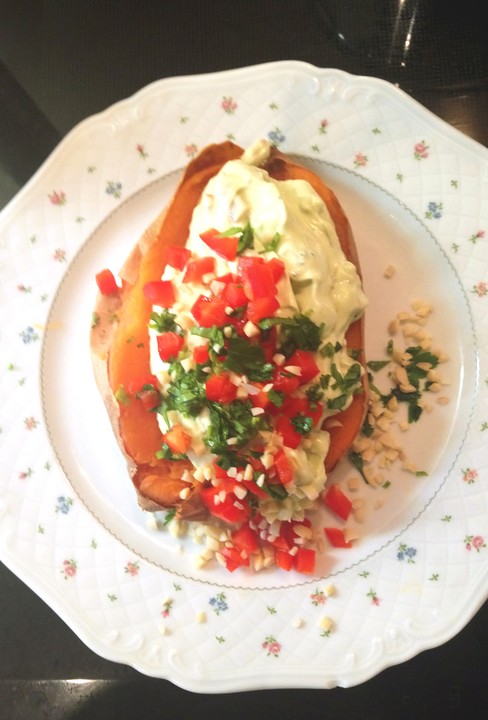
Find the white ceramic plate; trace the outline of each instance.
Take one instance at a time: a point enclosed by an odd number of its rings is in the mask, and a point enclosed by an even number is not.
[[[488,151],[451,128],[388,83],[295,62],[281,62],[204,76],[168,79],[154,84],[76,127],[0,216],[1,355],[0,404],[0,549],[2,561],[40,595],[96,653],[194,691],[211,692],[261,688],[350,686],[451,637],[467,623],[487,597],[488,493],[482,482],[488,459],[484,446],[488,420],[487,386],[488,220]],[[354,227],[370,304],[367,317],[367,356],[383,357],[389,320],[418,297],[435,305],[428,327],[435,345],[450,356],[443,366],[445,406],[432,400],[432,411],[401,439],[408,455],[429,476],[417,478],[396,468],[386,473],[389,489],[361,486],[367,512],[363,521],[350,526],[361,536],[350,551],[324,551],[315,578],[273,571],[260,574],[226,573],[218,567],[195,570],[195,546],[149,527],[146,515],[139,510],[92,378],[87,341],[95,292],[94,275],[102,266],[118,268],[142,231],[168,200],[188,159],[207,144],[229,138],[243,146],[267,136],[285,152],[297,154],[334,188]],[[344,462],[334,476],[345,483],[353,470]],[[388,265],[396,268],[392,278],[383,276]]]

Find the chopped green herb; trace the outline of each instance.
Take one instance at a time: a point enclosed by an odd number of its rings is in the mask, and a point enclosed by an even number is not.
[[[156,452],[156,457],[159,459],[166,459],[174,461],[186,460],[187,458],[186,454],[180,454],[182,453],[177,454],[172,452],[167,443],[163,443],[161,448],[162,449]]]
[[[310,403],[313,405],[319,402],[323,399],[324,393],[319,383],[313,383],[306,391],[306,395]]]
[[[240,448],[251,440],[263,426],[263,417],[252,415],[252,404],[248,401],[237,400],[224,406],[213,402],[209,402],[210,414],[210,424],[204,436],[204,442],[212,452],[220,455],[229,453],[229,446],[227,442],[228,438],[236,438],[235,448]]]
[[[318,325],[311,320],[306,314],[297,314],[292,317],[279,318],[277,317],[265,318],[258,323],[259,327],[264,330],[268,329],[274,326],[280,326],[281,340],[281,344],[278,350],[288,358],[298,349],[313,351],[317,351],[319,347],[324,329],[324,324]]]
[[[181,333],[181,328],[175,321],[176,315],[170,312],[166,309],[164,309],[159,313],[151,312],[150,317],[149,327],[156,330],[159,333],[170,331]]]
[[[279,408],[283,405],[284,401],[284,393],[280,391],[277,391],[273,389],[271,389],[267,394],[269,399],[272,404]]]
[[[362,456],[356,452],[352,451],[348,453],[348,457],[353,466],[356,468],[362,477],[366,484],[370,484],[366,477],[364,471],[364,462]]]
[[[334,344],[330,341],[320,348],[320,356],[325,357],[332,358],[336,352],[338,352],[342,349],[342,345],[338,342]]]
[[[131,399],[130,396],[122,385],[120,385],[117,389],[114,394],[114,396],[118,403],[122,405],[126,405],[130,404]]]
[[[227,355],[223,363],[223,368],[237,373],[246,375],[250,380],[263,381],[271,379],[273,371],[273,367],[270,363],[266,363],[263,348],[259,345],[252,344],[240,337],[229,338],[228,344],[226,349]]]
[[[164,521],[164,525],[166,526],[175,518],[176,512],[176,508],[171,508],[173,509],[167,511],[165,515]]]
[[[301,414],[296,414],[291,420],[292,425],[297,432],[302,435],[308,434],[313,428],[313,419],[309,416]]]
[[[366,363],[367,367],[373,371],[374,372],[378,372],[388,365],[390,364],[390,360],[386,360],[382,361],[370,361]]]
[[[264,245],[263,250],[260,251],[260,255],[261,254],[268,252],[275,252],[277,249],[281,240],[281,234],[279,233],[275,233],[274,237],[269,242]]]

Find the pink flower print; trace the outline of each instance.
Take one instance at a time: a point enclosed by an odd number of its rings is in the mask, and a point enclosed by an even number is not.
[[[479,240],[484,238],[485,236],[485,231],[483,230],[479,230],[469,238],[469,242],[473,243],[474,244]]]
[[[63,562],[63,566],[61,572],[66,580],[67,579],[75,576],[77,571],[77,562],[73,559],[65,559]]]
[[[415,144],[414,149],[414,155],[415,159],[420,160],[428,158],[429,154],[429,146],[424,142],[426,141],[422,141]]]
[[[325,118],[321,120],[319,124],[319,133],[324,134],[326,134],[328,126],[329,126],[329,121]]]
[[[143,145],[139,143],[136,146],[136,150],[140,157],[145,160],[148,156],[148,154],[145,150]]]
[[[480,548],[486,547],[483,536],[477,535],[472,538],[472,539],[471,543],[474,549],[475,549],[479,552]]]
[[[65,205],[67,201],[67,197],[63,191],[57,192],[58,191],[53,191],[52,193],[48,195],[48,198],[53,205],[61,206]]]
[[[125,572],[131,576],[137,576],[137,575],[139,571],[140,567],[138,562],[130,561],[126,564],[125,568]]]
[[[273,655],[274,657],[278,657],[282,649],[281,645],[274,636],[271,635],[266,637],[264,642],[262,644],[262,648],[266,650],[268,656]]]
[[[485,297],[488,293],[488,284],[484,281],[480,281],[480,282],[473,286],[472,288],[472,292],[480,297]]]
[[[32,288],[31,286],[27,286],[21,283],[17,285],[17,290],[26,294],[28,294],[32,293]]]
[[[470,551],[474,548],[478,553],[481,548],[485,548],[486,544],[483,536],[479,535],[467,535],[464,540],[466,550]]]
[[[237,104],[232,97],[228,96],[224,96],[221,102],[221,106],[224,111],[228,114],[233,114],[237,108],[238,106]]]
[[[367,165],[368,161],[368,157],[359,151],[355,156],[353,163],[356,168],[363,167]]]
[[[31,430],[36,429],[39,423],[33,416],[29,416],[24,419],[24,424],[27,430]]]
[[[184,150],[186,155],[191,158],[195,156],[197,154],[198,150],[197,146],[194,142],[189,144],[185,145]]]
[[[376,606],[379,606],[381,601],[376,592],[373,589],[369,589],[371,590],[367,593],[367,597],[370,597],[371,599],[372,604]]]
[[[461,471],[462,473],[462,480],[468,484],[473,484],[478,478],[478,472],[474,469],[470,468],[466,468]]]
[[[326,599],[327,599],[324,591],[317,590],[309,596],[313,605],[316,606],[322,605],[326,603]]]
[[[53,259],[57,262],[61,263],[66,261],[66,253],[65,249],[57,248],[54,253],[53,255]]]
[[[18,478],[19,477],[20,480],[26,479],[32,475],[34,473],[33,472],[32,468],[28,467],[27,470],[19,472]]]
[[[161,613],[162,617],[168,617],[170,614],[173,605],[173,601],[172,599],[168,599],[164,601],[163,605],[163,609]]]

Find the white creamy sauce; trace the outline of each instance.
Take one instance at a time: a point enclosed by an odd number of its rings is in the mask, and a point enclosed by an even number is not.
[[[284,262],[288,276],[278,282],[279,315],[290,315],[300,312],[309,315],[314,322],[325,326],[323,342],[343,343],[346,330],[363,312],[367,304],[356,268],[343,254],[335,229],[326,205],[310,185],[302,180],[276,181],[257,165],[265,162],[269,152],[269,143],[261,141],[247,149],[241,159],[227,162],[217,175],[210,180],[194,210],[186,247],[198,256],[210,256],[213,251],[199,238],[200,233],[212,228],[224,231],[231,227],[250,224],[254,233],[254,250],[246,250],[244,254],[257,254],[279,233],[280,240],[276,250],[262,255],[267,259],[278,257]],[[329,434],[315,429],[310,435],[310,448],[285,449],[296,469],[293,487],[287,487],[290,496],[278,505],[270,497],[262,509],[267,516],[285,519],[299,515],[306,508],[312,505],[325,483],[324,461],[329,447]],[[200,293],[209,295],[211,291],[180,282],[182,274],[167,266],[162,279],[173,279],[177,293],[176,320],[184,329],[195,324],[189,310]],[[156,333],[150,330],[151,367],[164,388],[168,384],[167,363],[162,362],[157,351]],[[178,421],[192,432],[195,438],[193,447],[201,450],[202,438],[208,425],[208,417],[191,419],[179,417]],[[345,348],[334,354],[333,361],[343,376],[354,362]],[[235,271],[236,264],[216,256],[216,276]],[[322,375],[330,373],[331,359],[318,354],[317,359]],[[209,463],[209,454],[191,451],[191,460],[196,465]],[[196,336],[189,335],[186,342],[191,347],[206,341]],[[163,433],[168,430],[161,417],[160,424]],[[326,391],[328,397],[333,397],[333,391]]]

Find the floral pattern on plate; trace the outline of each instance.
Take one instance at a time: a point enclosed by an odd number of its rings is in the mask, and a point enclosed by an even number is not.
[[[371,677],[387,665],[399,662],[459,631],[486,598],[487,577],[488,495],[484,481],[487,466],[488,392],[487,350],[488,226],[488,152],[430,114],[397,89],[383,82],[295,62],[283,62],[209,75],[160,81],[81,124],[69,135],[0,216],[1,355],[0,396],[0,551],[2,560],[55,609],[94,651],[195,691],[223,691],[271,687],[326,687],[354,685]],[[190,577],[181,577],[134,553],[91,513],[64,475],[50,441],[38,381],[46,331],[52,301],[85,242],[111,212],[154,180],[182,167],[205,145],[228,138],[244,146],[263,135],[282,150],[329,163],[356,174],[389,193],[424,222],[445,253],[469,300],[479,356],[479,384],[466,438],[447,480],[425,510],[379,551],[335,576],[281,588],[221,587]]]

